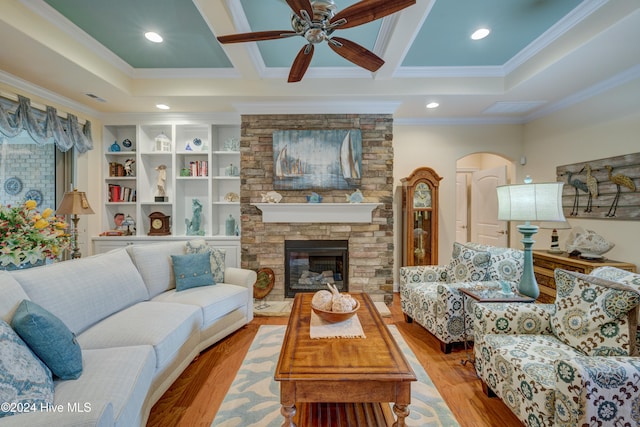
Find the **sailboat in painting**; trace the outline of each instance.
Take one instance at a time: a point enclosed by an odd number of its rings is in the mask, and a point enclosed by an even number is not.
[[[360,180],[361,176],[360,165],[357,159],[353,144],[351,137],[351,131],[348,131],[342,142],[340,153],[340,162],[343,176],[345,180],[350,183],[356,180]]]
[[[278,178],[301,177],[304,173],[304,169],[300,160],[298,159],[292,159],[288,157],[287,150],[287,146],[284,146],[279,152],[275,164],[275,176]]]

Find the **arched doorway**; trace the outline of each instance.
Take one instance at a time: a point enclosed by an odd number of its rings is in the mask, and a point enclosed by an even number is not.
[[[510,183],[514,168],[512,161],[501,156],[490,153],[474,153],[457,160],[456,187],[456,241],[463,243],[470,241],[504,247],[509,247],[508,234],[508,226],[506,222],[497,220],[497,197],[495,189],[498,185]]]

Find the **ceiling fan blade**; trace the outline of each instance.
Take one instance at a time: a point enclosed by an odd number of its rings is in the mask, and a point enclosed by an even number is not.
[[[287,3],[296,15],[302,17],[300,11],[303,10],[307,11],[308,16],[313,17],[313,11],[312,6],[309,0],[286,0]]]
[[[236,43],[258,41],[277,39],[292,36],[298,34],[294,31],[288,30],[277,31],[279,30],[275,30],[271,31],[265,31],[257,32],[241,33],[216,37],[219,42],[224,44],[229,43]]]
[[[301,81],[308,68],[312,58],[314,51],[314,44],[307,44],[299,51],[291,67],[290,73],[288,79],[289,83],[293,82],[297,82]]]
[[[341,29],[354,27],[360,25],[379,19],[413,5],[416,3],[416,0],[363,0],[348,7],[338,13],[331,19],[331,23],[335,22],[342,19],[346,19],[346,23],[339,25],[337,28]]]
[[[372,72],[376,71],[384,64],[384,60],[362,46],[356,43],[346,39],[338,37],[332,37],[329,41],[329,47],[334,51],[344,58],[355,64]]]

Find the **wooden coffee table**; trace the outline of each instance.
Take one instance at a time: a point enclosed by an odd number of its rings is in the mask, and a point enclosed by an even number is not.
[[[412,381],[416,381],[416,376],[388,329],[370,297],[363,293],[351,294],[361,303],[357,315],[366,335],[364,339],[350,338],[310,339],[310,326],[312,293],[298,293],[295,298],[275,373],[275,380],[280,382],[282,413],[285,418],[283,426],[365,425],[384,426],[405,426],[405,419],[409,413]],[[395,424],[388,402],[394,402],[393,411],[397,417]]]

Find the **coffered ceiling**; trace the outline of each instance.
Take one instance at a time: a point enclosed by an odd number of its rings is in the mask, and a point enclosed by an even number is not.
[[[417,0],[416,4],[396,14],[350,29],[337,30],[334,35],[352,40],[377,54],[387,62],[375,74],[358,67],[333,52],[326,43],[318,44],[309,69],[300,83],[286,83],[290,65],[306,41],[301,37],[237,44],[220,45],[215,36],[254,31],[290,30],[291,10],[284,0],[5,0],[0,3],[0,67],[5,79],[18,78],[76,102],[95,114],[157,112],[156,103],[169,104],[172,113],[259,112],[393,112],[396,118],[410,122],[487,122],[522,123],[564,107],[570,103],[640,77],[640,1],[627,0]],[[476,42],[469,35],[481,26],[491,29],[489,36]],[[155,31],[164,37],[164,43],[154,44],[143,37],[145,31]],[[357,2],[353,0],[335,0],[338,12]],[[441,104],[437,109],[424,108],[432,100]]]

